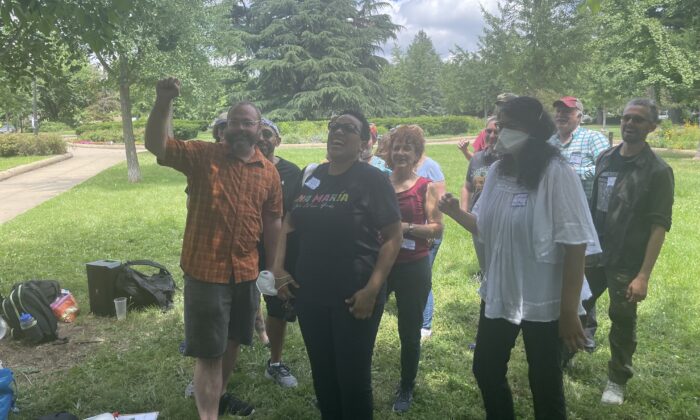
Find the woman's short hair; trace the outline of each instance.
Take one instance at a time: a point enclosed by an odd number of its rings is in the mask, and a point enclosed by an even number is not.
[[[360,133],[360,137],[363,142],[367,142],[370,138],[370,130],[369,123],[367,119],[361,111],[355,110],[345,110],[341,112],[336,116],[349,115],[354,117],[360,121],[362,126]]]
[[[424,132],[420,126],[416,125],[400,125],[391,131],[387,148],[386,162],[388,167],[393,169],[393,161],[391,157],[393,146],[396,142],[402,141],[413,146],[415,152],[418,160],[423,155],[425,148],[425,143]]]

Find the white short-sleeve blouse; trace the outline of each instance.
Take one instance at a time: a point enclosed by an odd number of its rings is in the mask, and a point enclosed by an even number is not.
[[[561,158],[553,158],[548,165],[536,190],[530,190],[518,184],[515,178],[501,175],[498,170],[499,162],[491,166],[483,191],[473,211],[477,219],[476,243],[484,259],[484,279],[479,292],[485,304],[485,316],[489,318],[502,318],[518,325],[523,320],[539,322],[547,322],[559,319],[563,273],[564,245],[587,244],[586,255],[601,252],[598,240],[582,186],[573,169]],[[579,303],[579,314],[585,314],[583,308]]]

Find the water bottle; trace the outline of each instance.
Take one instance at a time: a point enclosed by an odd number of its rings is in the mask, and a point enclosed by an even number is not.
[[[19,319],[22,332],[24,337],[29,343],[34,344],[39,343],[42,338],[42,334],[39,326],[36,319],[30,314],[26,313],[22,313]]]

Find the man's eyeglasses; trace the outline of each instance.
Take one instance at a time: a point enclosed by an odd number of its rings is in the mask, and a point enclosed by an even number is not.
[[[360,130],[354,124],[346,123],[339,123],[333,122],[328,124],[328,129],[330,133],[339,129],[346,134],[352,133],[353,134],[360,134]]]
[[[264,139],[268,140],[274,137],[275,136],[273,131],[269,130],[262,130],[261,134]]]
[[[245,128],[251,128],[258,124],[261,120],[239,120],[231,119],[233,120],[228,120],[228,125],[231,126],[239,126]]]
[[[638,115],[623,115],[621,120],[627,123],[631,121],[636,124],[639,124],[645,122],[650,122],[649,120]]]

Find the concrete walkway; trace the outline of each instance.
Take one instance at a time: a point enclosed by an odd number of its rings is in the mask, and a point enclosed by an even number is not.
[[[72,158],[0,181],[0,224],[10,220],[30,209],[66,191],[108,168],[126,159],[124,148],[102,148],[69,146],[69,152],[73,154]]]

